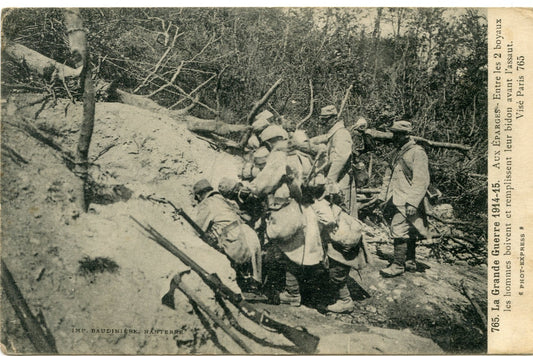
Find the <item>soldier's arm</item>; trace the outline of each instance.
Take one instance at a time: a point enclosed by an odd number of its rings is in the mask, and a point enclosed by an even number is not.
[[[412,155],[406,163],[410,165],[412,169],[412,179],[411,188],[406,198],[406,202],[414,207],[418,207],[425,195],[430,182],[430,178],[428,164],[428,157],[424,150],[420,147],[411,151]]]
[[[342,130],[332,138],[333,140],[332,145],[333,149],[330,153],[330,167],[328,172],[327,179],[336,183],[339,177],[339,176],[350,156],[352,152],[352,139],[350,133],[346,130]]]
[[[286,163],[284,158],[282,154],[278,154],[277,152],[272,152],[269,157],[267,163],[263,169],[251,183],[250,188],[254,194],[258,196],[267,194],[271,193],[278,184],[282,177],[285,173],[285,167]]]
[[[320,135],[310,138],[309,143],[310,141],[311,146],[320,145],[318,144],[323,144],[327,143],[328,139],[328,135],[327,134],[323,134],[321,135]]]

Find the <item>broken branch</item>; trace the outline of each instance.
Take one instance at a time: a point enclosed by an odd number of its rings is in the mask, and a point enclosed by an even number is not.
[[[116,146],[117,144],[118,143],[113,143],[107,146],[103,149],[91,160],[92,162],[93,163],[112,148]]]
[[[37,317],[33,314],[28,305],[10,272],[2,259],[1,266],[1,279],[2,289],[5,293],[16,314],[20,321],[22,326],[33,345],[39,353],[52,354],[57,354],[58,352],[54,339],[44,321],[44,316],[42,319],[43,323],[40,323]]]
[[[28,161],[21,155],[15,150],[6,144],[7,143],[1,142],[1,147],[13,161],[19,165],[20,165],[20,163],[28,164]]]
[[[191,95],[185,92],[186,91],[174,83],[171,83],[166,79],[158,74],[154,73],[154,76],[168,84],[168,87],[171,87],[177,89],[180,94],[186,97],[191,100],[196,100]],[[197,104],[205,108],[211,112],[215,114],[216,114],[216,110],[199,101],[198,100]]]
[[[299,129],[303,123],[304,123],[311,118],[313,113],[314,107],[314,100],[313,89],[312,80],[310,79],[309,78],[310,97],[310,106],[308,115],[303,119],[296,125],[296,129]]]
[[[274,93],[283,80],[282,78],[279,78],[264,95],[261,99],[255,102],[251,110],[248,114],[246,118],[246,122],[251,125],[255,116],[259,110],[265,103]],[[246,132],[241,139],[240,144],[243,148],[250,137],[252,133],[251,127]]]
[[[250,112],[248,113],[246,121],[247,121],[248,125],[251,125],[255,116],[259,110],[274,93],[283,80],[282,78],[279,78],[270,88],[264,95],[261,99],[255,102]]]
[[[340,106],[337,118],[340,118],[342,113],[344,109],[350,93],[353,87],[353,84],[351,84],[347,89],[344,96]]]
[[[146,96],[149,98],[156,94],[165,89],[169,86],[172,85],[181,71],[182,68],[184,64],[184,62],[182,61],[175,71],[169,82],[168,82],[161,86],[160,87],[149,94]]]
[[[144,79],[140,85],[133,91],[133,93],[137,93],[141,88],[145,86],[148,80],[153,76],[154,76],[159,69],[163,61],[173,48],[177,39],[178,38],[185,33],[179,33],[179,29],[178,27],[174,25],[176,29],[173,39],[171,43],[158,61],[154,67],[153,71],[148,74]],[[170,24],[167,30],[170,29]]]
[[[189,97],[186,97],[181,99],[175,103],[170,106],[169,109],[173,109],[175,107],[180,104],[194,94],[208,83],[218,75],[214,74],[213,75],[194,89],[189,93]],[[193,99],[192,99],[195,104],[197,103],[199,99],[198,95]]]
[[[73,154],[63,149],[59,143],[58,143],[51,137],[46,134],[24,118],[20,118],[20,122],[15,123],[8,121],[3,122],[12,126],[22,131],[58,152],[66,164],[69,169],[72,170],[76,163],[76,161]]]

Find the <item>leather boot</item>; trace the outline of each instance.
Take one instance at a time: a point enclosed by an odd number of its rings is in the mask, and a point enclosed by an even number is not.
[[[381,275],[388,278],[398,276],[404,273],[405,269],[405,265],[407,250],[407,242],[405,239],[397,238],[394,241],[394,258],[393,263],[386,268],[380,270]]]
[[[338,298],[335,303],[327,306],[326,309],[327,311],[337,313],[349,313],[353,311],[355,306],[348,289],[346,284],[338,291]]]
[[[295,307],[299,307],[301,304],[301,295],[299,294],[291,294],[290,292],[286,291],[281,291],[279,295],[279,303],[289,305]]]
[[[416,239],[411,237],[407,241],[407,248],[406,255],[405,270],[409,272],[416,272],[417,268],[415,254],[416,256]]]
[[[279,295],[279,300],[280,304],[286,304],[292,306],[297,307],[301,305],[301,297],[298,280],[296,276],[289,271],[285,271],[285,287],[283,291]]]

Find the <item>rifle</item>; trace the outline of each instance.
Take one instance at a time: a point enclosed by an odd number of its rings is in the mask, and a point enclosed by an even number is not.
[[[58,352],[53,336],[45,323],[44,317],[40,311],[35,317],[25,300],[12,275],[2,258],[1,265],[1,286],[14,310],[17,317],[19,318],[20,322],[28,337],[38,353],[51,354],[57,354]]]
[[[142,196],[142,198],[156,202],[170,205],[178,215],[182,216],[194,229],[203,241],[210,245],[212,244],[212,241],[202,228],[187,214],[186,214],[182,208],[178,208],[174,203],[165,198],[158,198],[151,195],[146,196]]]
[[[148,237],[157,243],[175,256],[197,273],[208,286],[217,294],[230,301],[241,313],[254,322],[266,328],[282,334],[304,353],[315,353],[319,340],[317,336],[311,334],[304,328],[299,329],[279,322],[269,317],[266,312],[255,309],[252,305],[246,302],[241,295],[234,292],[228,287],[224,285],[216,273],[210,274],[183,252],[149,225],[145,226],[133,217],[129,217],[150,235]],[[201,231],[205,234],[197,224],[184,213],[182,209],[175,207],[172,203],[168,202],[190,223],[197,232]]]
[[[222,319],[218,316],[203,302],[200,299],[196,298],[193,292],[181,282],[182,280],[181,276],[186,273],[190,272],[190,270],[177,274],[171,279],[169,292],[162,297],[162,303],[172,309],[175,309],[174,298],[174,293],[175,289],[179,289],[191,302],[192,304],[197,306],[212,319],[214,323],[230,336],[246,353],[254,353],[248,346],[231,328],[226,325]]]
[[[312,165],[310,172],[304,180],[303,185],[308,185],[310,181],[314,178],[315,174],[319,173],[324,167],[324,165],[317,169],[317,165],[321,157],[325,154],[326,154],[326,151],[322,151],[317,153]]]

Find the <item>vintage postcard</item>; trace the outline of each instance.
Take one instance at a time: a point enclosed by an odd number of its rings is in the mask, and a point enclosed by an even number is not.
[[[533,8],[332,7],[2,8],[1,19],[1,352],[8,354],[281,354],[459,354],[532,353],[533,311],[531,222],[533,218],[531,173]]]

